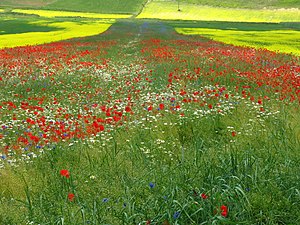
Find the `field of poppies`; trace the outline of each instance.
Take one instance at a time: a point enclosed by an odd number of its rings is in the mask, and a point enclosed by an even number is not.
[[[197,36],[179,35],[169,23],[144,20],[133,21],[128,19],[116,23],[101,35],[41,45],[0,49],[0,168],[0,224],[264,224],[298,224],[300,220],[300,169],[298,164],[300,159],[300,116],[299,112],[300,94],[300,72],[299,57],[289,54],[280,54],[272,51],[227,45]]]

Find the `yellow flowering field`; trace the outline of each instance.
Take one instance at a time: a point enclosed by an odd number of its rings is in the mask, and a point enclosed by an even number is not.
[[[32,23],[44,26],[43,25],[55,28],[59,28],[61,29],[49,32],[29,32],[13,34],[6,34],[0,35],[0,48],[21,46],[28,45],[33,45],[47,43],[78,37],[92,36],[97,34],[102,33],[108,29],[116,20],[109,19],[111,20],[91,21],[83,21],[77,22],[73,21],[59,22],[50,23],[46,20],[36,21]]]
[[[166,1],[160,2],[152,1],[146,5],[142,13],[136,18],[152,18],[168,20],[193,20],[216,21],[228,21],[251,22],[295,22],[300,21],[300,9],[278,9],[274,10],[266,9],[257,10],[249,9],[239,9],[219,8],[215,7],[205,6],[190,4],[180,3],[180,7],[181,11],[178,11],[178,6],[177,2],[170,1]]]
[[[181,34],[194,35],[199,35],[210,38],[214,40],[223,42],[229,44],[240,46],[247,46],[257,48],[265,48],[269,50],[282,52],[285,53],[292,53],[300,56],[300,32],[295,30],[281,30],[259,31],[253,31],[231,30],[212,29],[204,28],[175,28],[176,31]]]
[[[73,17],[92,18],[96,19],[95,18],[99,19],[104,18],[116,18],[114,19],[121,18],[128,18],[132,16],[128,14],[108,14],[92,13],[78,12],[60,11],[48,10],[22,9],[15,9],[11,11],[17,13],[29,14],[33,14],[38,15],[42,17],[47,17],[51,18],[58,17]]]

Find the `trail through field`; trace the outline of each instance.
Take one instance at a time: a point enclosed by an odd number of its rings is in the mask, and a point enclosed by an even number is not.
[[[126,42],[122,51],[129,51],[128,55],[132,55],[132,53],[139,55],[139,51],[132,50],[137,46],[138,46],[141,41],[142,40],[156,38],[169,39],[174,38],[187,39],[192,38],[187,36],[181,35],[175,32],[174,28],[166,23],[162,22],[144,21],[135,22],[129,21],[119,21],[111,26],[108,31],[102,34],[103,39],[121,39],[121,42]]]
[[[159,21],[143,20],[137,21],[127,20],[129,21],[123,20],[125,21],[120,21],[112,25],[109,30],[110,31],[108,34],[114,38],[116,36],[113,34],[119,34],[119,35],[131,33],[130,34],[138,37],[142,39],[144,38],[148,38],[152,37],[159,36],[163,38],[169,38],[175,34],[176,34],[173,27],[164,22]],[[102,35],[107,35],[107,33],[105,33]]]

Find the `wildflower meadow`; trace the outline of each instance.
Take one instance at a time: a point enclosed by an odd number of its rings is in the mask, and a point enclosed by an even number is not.
[[[227,44],[203,36],[178,31],[179,27],[189,28],[191,22],[151,19],[114,17],[100,34],[41,44],[0,48],[0,224],[179,224],[300,224],[300,112],[300,69],[298,49],[292,45],[292,53],[273,51],[265,48]],[[292,26],[297,37],[297,23],[293,22]],[[85,23],[89,23],[89,19],[84,17]]]

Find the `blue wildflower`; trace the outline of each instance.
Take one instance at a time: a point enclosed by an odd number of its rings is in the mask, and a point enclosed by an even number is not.
[[[102,202],[106,203],[107,202],[110,200],[107,198],[103,198]]]
[[[150,188],[154,188],[155,186],[155,184],[151,182],[149,184]]]
[[[176,211],[173,216],[173,217],[175,220],[179,218],[181,213],[179,212],[181,211]]]

